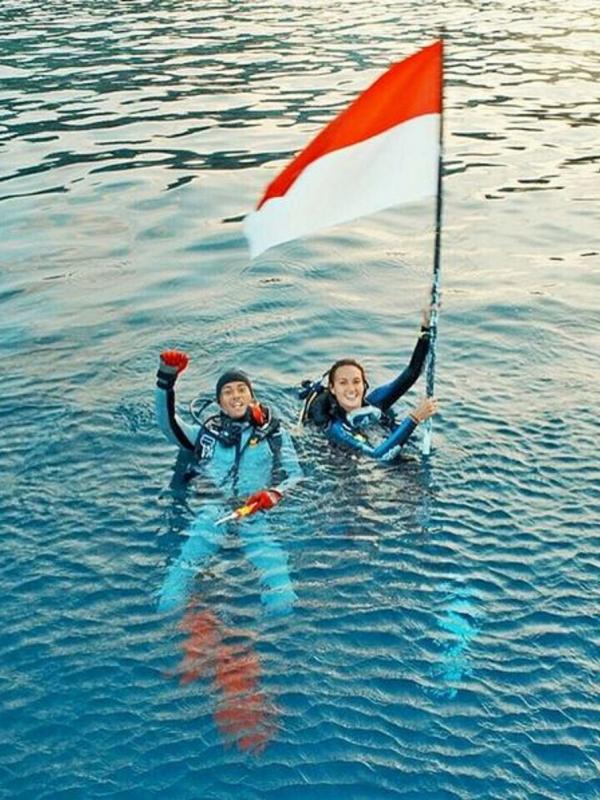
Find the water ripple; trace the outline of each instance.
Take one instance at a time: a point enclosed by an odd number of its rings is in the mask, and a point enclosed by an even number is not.
[[[2,582],[0,790],[12,798],[290,798],[539,799],[592,798],[598,796],[598,517],[597,417],[591,398],[598,395],[597,315],[598,247],[594,211],[597,197],[596,8],[586,0],[561,8],[547,0],[492,5],[460,0],[449,8],[411,3],[279,4],[160,2],[45,4],[7,0],[2,5],[0,152],[3,244],[0,337],[5,372],[2,398]],[[177,401],[210,394],[224,364],[248,364],[260,395],[291,422],[299,411],[293,388],[304,377],[318,378],[335,357],[351,353],[364,360],[373,382],[388,380],[410,355],[431,263],[432,205],[384,213],[281,248],[248,265],[239,222],[283,163],[388,64],[429,41],[443,22],[447,30],[444,293],[439,346],[441,412],[434,426],[434,457],[424,463],[414,442],[394,470],[339,458],[313,432],[295,432],[308,480],[273,519],[274,532],[287,550],[299,604],[292,618],[272,621],[262,615],[257,576],[245,561],[235,535],[197,581],[196,618],[187,625],[156,613],[156,590],[203,498],[171,480],[181,467],[154,427],[151,393],[158,352],[177,345],[193,354]],[[221,632],[207,637],[207,619]]]

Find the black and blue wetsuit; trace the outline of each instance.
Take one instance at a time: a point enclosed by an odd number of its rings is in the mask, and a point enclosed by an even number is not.
[[[421,374],[429,350],[430,332],[429,327],[422,327],[420,335],[408,365],[393,381],[369,391],[365,396],[362,408],[348,414],[341,408],[326,388],[308,409],[307,418],[323,428],[328,439],[334,443],[354,450],[378,460],[390,461],[397,457],[401,448],[407,441],[417,426],[417,422],[409,415],[397,425],[390,411],[395,402],[411,388]],[[378,432],[380,441],[373,443],[370,434]]]
[[[223,498],[242,499],[256,491],[270,487],[275,488],[283,493],[301,477],[302,473],[290,435],[282,427],[277,419],[267,410],[267,423],[259,428],[248,419],[234,420],[221,412],[207,419],[202,425],[183,421],[175,409],[175,392],[173,387],[162,387],[159,382],[156,390],[155,405],[159,426],[168,440],[195,455],[199,473],[209,478],[214,486],[218,487]]]
[[[258,427],[249,420],[236,421],[221,413],[209,418],[202,425],[183,421],[175,410],[174,378],[166,377],[159,371],[155,400],[157,417],[161,430],[172,443],[196,455],[196,470],[205,481],[205,503],[187,533],[187,538],[177,559],[171,564],[159,594],[159,609],[164,611],[184,608],[192,593],[195,577],[209,558],[214,555],[227,534],[229,525],[217,525],[218,520],[226,515],[248,495],[265,488],[276,488],[283,493],[302,478],[302,472],[290,436],[269,413],[265,426]],[[268,612],[278,614],[290,612],[296,597],[290,578],[286,553],[271,534],[268,515],[259,513],[236,525],[246,556],[258,571],[262,602]]]

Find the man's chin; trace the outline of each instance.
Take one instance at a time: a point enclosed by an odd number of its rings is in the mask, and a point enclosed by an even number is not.
[[[239,420],[241,419],[246,415],[247,407],[246,407],[242,409],[237,409],[229,411],[228,414],[232,419]]]

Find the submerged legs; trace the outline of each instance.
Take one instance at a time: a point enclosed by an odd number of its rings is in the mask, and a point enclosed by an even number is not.
[[[168,611],[184,608],[193,591],[193,585],[195,577],[202,568],[204,564],[217,550],[222,542],[226,532],[226,526],[217,526],[216,522],[226,511],[220,506],[210,506],[203,509],[193,522],[188,531],[188,536],[177,559],[171,564],[159,593],[158,607],[159,611]]]
[[[185,608],[192,594],[195,577],[209,559],[215,554],[222,543],[228,529],[226,525],[217,526],[216,521],[228,511],[220,506],[208,506],[201,511],[188,530],[188,535],[179,555],[169,568],[159,593],[158,609],[162,612]],[[238,530],[246,557],[257,570],[261,589],[261,600],[268,615],[284,615],[290,613],[297,598],[292,585],[288,565],[288,554],[272,535],[270,521],[261,515],[238,523]]]
[[[261,590],[261,600],[265,608],[265,612],[270,615],[284,615],[292,612],[297,596],[293,589],[288,566],[288,556],[286,552],[273,536],[269,522],[265,517],[258,516],[250,520],[245,521],[239,528],[245,554],[248,559],[258,571]]]

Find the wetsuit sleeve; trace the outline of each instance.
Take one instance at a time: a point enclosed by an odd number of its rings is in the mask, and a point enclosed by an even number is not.
[[[407,441],[417,426],[417,424],[411,417],[407,417],[382,443],[374,448],[350,432],[339,419],[332,422],[327,431],[327,435],[330,440],[336,443],[353,449],[375,459],[386,461],[391,460],[397,456],[401,448]]]
[[[422,328],[408,366],[391,382],[376,388],[365,397],[367,403],[386,411],[404,394],[413,386],[421,373],[429,350],[430,338],[429,328]]]
[[[173,385],[167,386],[159,380],[155,393],[155,407],[158,423],[163,433],[169,441],[186,450],[193,450],[201,426],[184,422],[175,412],[175,394]]]
[[[278,484],[275,488],[282,492],[287,491],[300,481],[303,477],[303,472],[293,443],[291,437],[287,431],[281,430],[281,445],[279,457],[279,473],[283,479]]]

